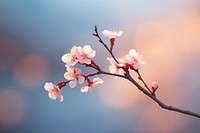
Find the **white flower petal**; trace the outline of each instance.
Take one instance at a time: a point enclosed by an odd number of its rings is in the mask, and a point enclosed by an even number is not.
[[[83,62],[86,64],[91,64],[91,59],[86,58],[82,60],[84,61]]]
[[[59,102],[63,102],[64,98],[62,94],[60,93],[57,94],[59,100],[61,101]]]
[[[118,74],[123,75],[125,74],[123,73],[125,73],[123,69],[118,69]]]
[[[137,53],[135,49],[131,49],[129,52],[129,55],[133,57],[136,57]]]
[[[77,74],[81,74],[81,69],[77,68],[75,68],[75,73]]]
[[[92,49],[90,45],[86,45],[82,48],[89,53]]]
[[[87,92],[88,92],[89,88],[89,86],[86,86],[81,88],[81,92],[84,92],[82,93]]]
[[[64,74],[64,78],[68,79],[69,80],[70,80],[74,79],[73,74],[74,73],[66,72]]]
[[[128,56],[127,54],[125,58],[126,62],[126,63],[131,64],[135,62],[133,57],[132,56],[128,54]]]
[[[63,58],[61,58],[64,63],[67,63],[71,61],[71,54],[67,54],[69,53],[66,54],[61,57]]]
[[[71,53],[74,54],[77,52],[77,46],[73,46],[71,49]]]
[[[109,68],[110,73],[117,73],[117,70],[116,65],[110,65]]]
[[[82,58],[82,56],[81,56],[84,52],[83,53],[83,48],[79,46],[80,47],[77,47],[76,51],[76,55],[78,59]]]
[[[46,91],[50,91],[53,90],[55,85],[51,82],[46,82],[44,86],[44,87]]]
[[[123,33],[123,31],[119,31],[121,32],[118,32],[118,37],[120,37]]]
[[[121,36],[123,33],[123,31],[118,31],[120,32],[114,31],[105,30],[101,33],[106,37],[107,37],[111,39],[113,38],[117,38]]]
[[[66,67],[68,67],[75,66],[78,61],[77,58],[76,60],[68,62],[67,64],[66,62]]]
[[[107,59],[110,63],[111,65],[115,65],[116,63],[114,59],[112,58],[107,58]]]
[[[133,67],[135,67],[133,68],[137,70],[141,69],[141,65],[138,63],[134,63]]]
[[[50,99],[55,100],[56,100],[57,96],[56,92],[54,91],[49,91],[48,95]]]
[[[88,56],[88,58],[94,58],[96,54],[96,51],[94,50],[92,50]]]
[[[76,69],[72,66],[70,66],[66,68],[68,72],[73,73],[74,73],[74,69]]]
[[[101,78],[97,77],[93,79],[94,84],[101,84],[105,82],[101,79]]]
[[[79,84],[82,84],[85,80],[85,76],[84,78],[81,74],[80,76],[79,74],[78,79]]]
[[[108,57],[107,56],[107,60],[110,61],[112,59]]]
[[[69,82],[69,86],[72,88],[76,87],[77,83],[77,80],[73,80]]]
[[[110,36],[110,32],[108,30],[104,30],[102,33],[104,36],[109,38]]]
[[[93,51],[90,45],[85,45],[83,48],[83,54],[84,54],[89,58],[91,58],[95,57],[96,51],[94,49]]]

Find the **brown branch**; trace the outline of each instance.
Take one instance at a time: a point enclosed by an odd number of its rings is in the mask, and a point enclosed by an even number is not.
[[[139,70],[136,70],[136,72],[138,75],[138,79],[141,80],[141,81],[147,89],[152,95],[155,95],[150,89],[146,83],[143,79],[141,75],[140,74]]]
[[[177,112],[188,115],[193,116],[199,118],[200,118],[200,114],[193,112],[188,110],[182,109],[175,107],[167,105],[161,101],[155,96],[151,94],[139,84],[133,79],[129,73],[127,74],[126,75],[126,79],[127,79],[131,82],[141,91],[147,96],[153,100],[162,108],[168,110]]]
[[[193,116],[199,118],[200,118],[200,114],[193,112],[192,111],[179,108],[172,106],[167,105],[161,101],[155,96],[153,95],[145,89],[132,78],[129,72],[125,74],[125,77],[124,75],[120,75],[107,72],[101,71],[99,71],[99,74],[103,74],[112,76],[116,76],[127,79],[128,80],[132,83],[141,91],[147,96],[157,103],[160,107],[167,110],[176,112],[184,114],[191,116]]]
[[[110,54],[114,60],[118,63],[119,63],[113,54],[112,49],[111,51],[103,41],[99,35],[96,24],[95,26],[95,33],[93,34],[92,35],[98,38],[100,43],[103,44],[103,45]]]
[[[95,27],[95,31],[94,29],[95,33],[93,34],[92,35],[98,38],[100,43],[104,45],[104,46],[107,50],[108,51],[110,52],[109,48],[107,46],[103,41],[99,35],[96,24]]]
[[[167,110],[176,112],[199,118],[200,118],[200,114],[193,112],[192,111],[179,108],[172,106],[167,105],[163,102],[158,99],[155,95],[149,88],[143,79],[139,72],[140,71],[136,71],[136,73],[137,73],[139,77],[138,77],[142,82],[147,89],[147,90],[144,88],[138,83],[133,79],[129,72],[128,68],[123,68],[123,69],[125,72],[125,74],[123,75],[116,74],[103,71],[99,68],[98,72],[96,73],[99,74],[103,74],[113,76],[115,76],[127,79],[128,80],[132,83],[141,91],[147,96],[157,103],[160,107]],[[105,47],[112,57],[117,63],[119,63],[113,54],[112,49],[111,51],[103,41],[99,35],[97,30],[97,26],[95,24],[95,34],[92,35],[98,38],[100,43]]]

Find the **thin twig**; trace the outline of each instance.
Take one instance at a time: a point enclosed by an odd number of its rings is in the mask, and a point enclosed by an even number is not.
[[[167,105],[166,104],[162,102],[157,98],[151,94],[141,86],[129,75],[127,75],[127,79],[131,82],[141,91],[146,95],[156,102],[157,104],[158,102],[159,106],[163,108],[168,110],[177,112],[192,116],[200,118],[200,114],[192,112],[193,111],[186,110],[171,106]]]
[[[95,34],[91,34],[94,36],[98,38],[100,43],[104,45],[104,47],[108,50],[106,51],[110,51],[106,44],[105,44],[101,38],[98,33],[97,26],[95,24]]]
[[[139,84],[131,77],[130,73],[127,73],[125,76],[111,73],[107,72],[101,71],[101,75],[102,74],[113,76],[116,76],[127,79],[128,80],[132,83],[141,91],[147,96],[157,103],[160,107],[167,110],[176,112],[184,114],[191,116],[193,116],[199,118],[200,118],[200,114],[193,112],[192,111],[179,108],[172,106],[167,105],[161,101],[155,96],[150,93]]]
[[[101,74],[103,74],[117,77],[126,78],[126,76],[112,73],[106,72],[101,70],[101,71],[98,72]]]
[[[103,44],[103,45],[110,54],[114,60],[118,63],[119,63],[113,54],[113,53],[107,46],[103,41],[99,35],[98,30],[96,24],[95,27],[95,34],[91,34],[94,36],[98,38],[100,43]]]
[[[138,79],[142,81],[142,82],[149,92],[153,95],[156,95],[154,94],[153,93],[150,89],[146,83],[143,79],[141,75],[140,74],[139,70],[136,70],[136,72],[138,75]]]

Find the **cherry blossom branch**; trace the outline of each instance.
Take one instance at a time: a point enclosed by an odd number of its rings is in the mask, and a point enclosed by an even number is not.
[[[45,90],[48,91],[48,95],[51,99],[56,100],[57,96],[61,103],[64,99],[64,98],[62,94],[61,93],[61,89],[67,85],[71,80],[67,80],[69,81],[62,81],[58,83],[56,84],[58,85],[55,85],[51,82],[46,82],[44,86]]]
[[[120,77],[128,80],[133,84],[141,91],[147,96],[157,103],[160,107],[167,110],[176,112],[184,114],[191,116],[193,116],[199,118],[200,118],[200,114],[193,112],[192,111],[179,108],[173,106],[167,105],[161,101],[154,95],[153,96],[152,92],[149,92],[145,89],[138,83],[134,80],[128,71],[125,74],[125,75],[126,76],[117,74],[101,71],[100,70],[98,74],[103,74],[107,75]]]
[[[101,70],[99,66],[92,60],[91,59],[91,64],[87,64],[83,63],[85,64],[79,63],[81,65],[85,65],[85,67],[89,67],[93,68],[98,71]]]
[[[171,111],[173,111],[188,115],[193,116],[199,118],[200,118],[200,114],[193,112],[189,110],[182,109],[175,107],[167,105],[161,101],[155,96],[151,94],[146,90],[139,84],[133,79],[129,73],[126,74],[126,79],[127,79],[131,82],[141,91],[146,95],[157,103],[158,103],[159,106],[164,109]]]
[[[155,91],[158,87],[158,85],[155,89],[153,85],[152,87],[153,93],[147,85],[146,82],[145,82],[140,74],[138,69],[133,68],[133,70],[135,70],[138,75],[139,80],[141,80],[144,85],[147,89],[147,90],[143,88],[140,84],[135,81],[130,74],[127,67],[124,67],[123,69],[125,72],[124,76],[116,74],[104,72],[102,70],[102,74],[110,75],[112,76],[116,76],[127,79],[128,80],[132,83],[141,91],[147,96],[149,97],[157,103],[158,103],[159,106],[164,109],[177,112],[192,116],[200,118],[200,114],[192,112],[193,111],[186,110],[171,106],[167,105],[158,99],[155,95]],[[110,38],[111,44],[111,49],[109,50],[107,46],[103,42],[98,33],[97,26],[95,26],[95,33],[97,33],[92,35],[97,36],[95,37],[99,38],[99,42],[103,44],[103,45],[107,47],[106,48],[114,60],[119,64],[119,63],[115,57],[112,52],[112,48],[114,44],[113,38]],[[137,56],[137,53],[136,54]],[[138,60],[137,61],[138,63]]]
[[[98,38],[100,43],[102,43],[107,50],[115,61],[115,62],[119,64],[119,63],[115,56],[114,55],[112,49],[113,51],[114,41],[115,43],[115,38],[110,38],[111,45],[110,43],[111,47],[110,45],[110,51],[107,46],[103,41],[99,35],[98,30],[96,24],[95,27],[95,34],[92,35]],[[141,76],[138,70],[135,70],[137,73],[139,77],[137,78],[140,79],[143,83],[144,85],[147,89],[152,95],[154,95],[156,94],[152,92],[147,85]],[[129,70],[127,68],[123,67],[121,68],[125,71]],[[120,33],[121,34],[124,32]]]
[[[112,57],[117,63],[120,63],[117,60],[114,55],[114,56],[112,51],[113,48],[111,48],[109,49],[107,46],[103,41],[100,36],[99,36],[98,29],[97,29],[97,26],[95,25],[95,33],[94,34],[91,34],[99,39],[99,42],[104,45],[103,45],[106,49],[109,52]],[[112,39],[114,38],[111,39],[109,40],[112,40],[113,42],[114,43],[114,41]],[[114,44],[111,44],[114,45]],[[112,47],[113,47],[113,46]]]
[[[104,45],[103,46],[108,50],[106,51],[110,51],[106,44],[105,44],[101,38],[98,33],[97,26],[95,24],[95,33],[93,34],[92,35],[98,38],[100,43]]]
[[[47,82],[44,86],[45,90],[49,92],[48,93],[49,98],[54,100],[57,98],[62,102],[64,98],[60,90],[68,84],[72,88],[76,87],[77,83],[81,84],[87,82],[86,86],[80,88],[81,92],[92,92],[98,84],[102,84],[103,82],[102,78],[96,77],[92,80],[90,78],[99,75],[106,75],[118,77],[128,80],[147,96],[157,103],[161,108],[172,111],[192,116],[200,118],[200,114],[187,110],[167,105],[156,97],[155,93],[158,88],[158,83],[153,82],[150,89],[140,74],[139,70],[144,62],[141,57],[136,51],[135,49],[131,49],[127,55],[123,58],[118,59],[113,55],[113,50],[115,39],[121,36],[123,32],[122,31],[118,32],[105,30],[102,32],[104,36],[108,37],[110,40],[110,50],[108,47],[103,41],[99,35],[96,25],[95,27],[95,33],[92,35],[98,38],[100,43],[104,46],[111,56],[113,58],[106,58],[110,63],[109,70],[110,72],[103,71],[96,62],[90,58],[95,58],[96,51],[92,49],[90,45],[85,45],[84,47],[78,46],[73,46],[70,51],[62,56],[62,60],[65,64],[66,70],[64,77],[68,81],[62,81],[55,85],[51,82]],[[74,65],[79,64],[85,67],[95,68],[96,72],[87,74],[87,75],[82,74],[82,70]],[[139,80],[144,84],[144,88],[136,81],[134,79],[128,70],[132,70],[137,73]]]

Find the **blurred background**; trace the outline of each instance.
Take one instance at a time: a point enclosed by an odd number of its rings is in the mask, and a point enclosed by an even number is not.
[[[48,98],[47,93],[43,88],[45,81],[51,81],[55,83],[64,80],[63,75],[65,71],[64,63],[61,60],[61,56],[71,49],[72,46],[77,45],[83,46],[88,43],[97,53],[95,60],[103,69],[108,71],[108,63],[105,59],[110,56],[103,47],[99,44],[97,39],[92,36],[94,25],[97,25],[100,33],[105,29],[110,29],[123,30],[124,34],[117,41],[114,51],[116,57],[123,57],[131,48],[135,48],[142,55],[145,62],[141,71],[143,77],[149,85],[154,81],[159,82],[160,87],[157,93],[158,98],[168,104],[187,109],[200,113],[200,57],[200,0],[95,0],[1,0],[0,3],[0,133],[48,133],[62,132],[69,133],[112,133],[135,133],[139,132],[144,133],[189,133],[199,133],[200,129],[200,120],[196,118],[173,112],[161,109],[159,106],[139,91],[131,84],[128,81],[106,76],[100,76],[104,79],[105,83],[98,87],[98,92],[94,94],[84,94],[80,92],[81,84],[74,89],[67,87],[62,90],[64,97],[64,102],[53,101]],[[81,68],[86,73],[91,71],[89,69]],[[103,37],[106,43],[110,42],[107,38]],[[132,75],[137,78],[133,72]]]

